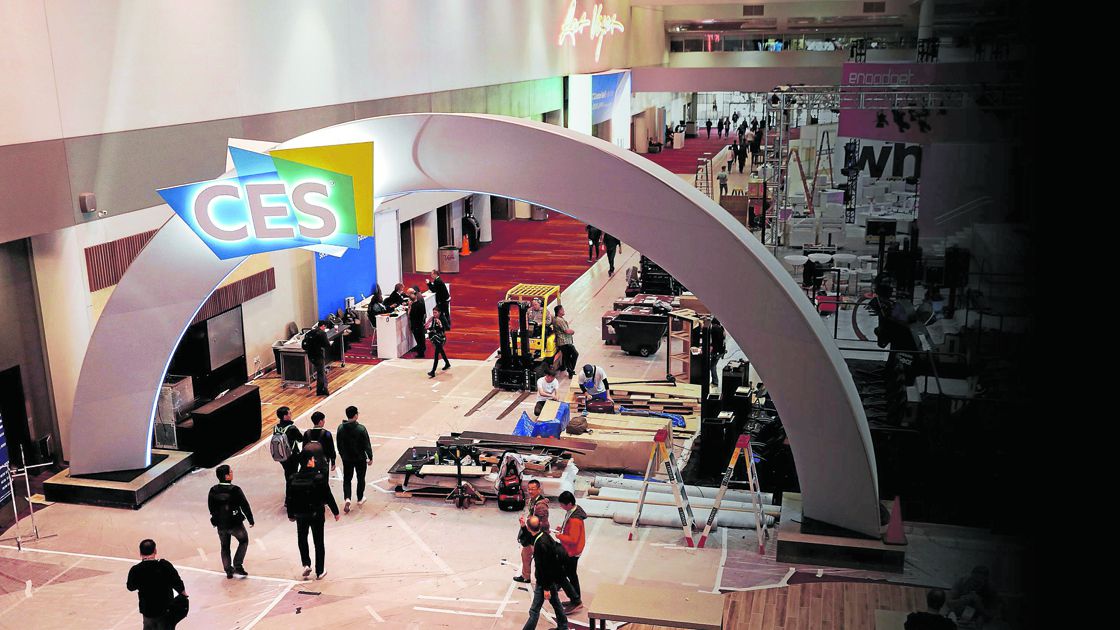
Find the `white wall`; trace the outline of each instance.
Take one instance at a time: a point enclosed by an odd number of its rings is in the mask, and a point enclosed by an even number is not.
[[[474,215],[479,220],[479,243],[488,243],[493,240],[492,227],[492,215],[491,196],[489,195],[478,194],[473,195],[472,204]]]
[[[78,228],[74,227],[33,237],[31,243],[37,288],[44,301],[50,295],[53,308],[42,308],[42,330],[45,344],[63,456],[69,452],[70,422],[72,415],[75,389],[93,327],[88,317],[89,295],[85,275],[74,271],[84,268],[84,254],[78,238]]]
[[[301,249],[294,249],[266,253],[275,272],[276,289],[242,304],[247,369],[250,375],[260,368],[266,368],[274,363],[271,347],[274,341],[286,338],[287,323],[292,320],[300,327],[310,326],[316,319],[316,298],[314,286],[314,252]],[[260,359],[259,367],[254,363],[256,358]]]
[[[402,277],[402,270],[400,244],[399,218],[396,210],[387,210],[374,213],[374,232],[377,281],[382,291],[383,296],[387,296]]]
[[[436,211],[431,211],[414,218],[412,222],[414,269],[418,272],[427,272],[438,267],[438,220]]]
[[[660,62],[666,54],[661,11],[638,8],[632,21],[629,0],[604,0],[606,14],[617,13],[627,30],[605,38],[598,61],[589,28],[576,39],[576,46],[556,44],[569,2],[526,2],[519,0],[401,2],[397,0],[248,0],[232,3],[222,0],[25,0],[0,3],[0,83],[17,87],[0,100],[0,144],[103,133],[505,83]],[[593,0],[577,0],[577,13],[593,11]]]

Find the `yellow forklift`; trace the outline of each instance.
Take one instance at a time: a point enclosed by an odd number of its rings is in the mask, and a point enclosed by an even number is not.
[[[551,323],[552,311],[560,298],[560,285],[519,284],[508,290],[505,299],[498,303],[498,311],[500,344],[498,360],[492,372],[493,387],[510,390],[532,390],[535,386],[536,378],[555,362],[556,354],[555,336]],[[542,309],[538,317],[531,309],[534,298],[542,302]],[[515,322],[511,321],[514,307],[517,311]]]

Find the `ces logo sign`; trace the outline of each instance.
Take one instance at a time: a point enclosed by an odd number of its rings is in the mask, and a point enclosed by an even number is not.
[[[263,252],[314,245],[329,245],[358,248],[358,236],[372,236],[372,207],[373,143],[325,147],[276,150],[267,155],[230,147],[230,153],[237,173],[236,177],[184,185],[157,191],[175,212],[207,245],[221,260]]]

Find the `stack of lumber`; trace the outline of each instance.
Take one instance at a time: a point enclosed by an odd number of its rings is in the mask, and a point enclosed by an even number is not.
[[[676,414],[684,416],[691,415],[699,417],[701,410],[701,385],[679,383],[674,385],[664,384],[628,384],[612,385],[610,389],[610,397],[618,405],[633,409]],[[579,389],[577,380],[573,380],[570,395],[578,412],[584,411],[584,395]]]

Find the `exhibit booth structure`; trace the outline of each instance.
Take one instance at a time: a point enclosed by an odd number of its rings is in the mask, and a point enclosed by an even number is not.
[[[253,252],[322,244],[356,247],[359,235],[373,235],[373,195],[461,190],[525,200],[598,226],[651,257],[703,300],[756,365],[782,411],[802,490],[802,519],[826,525],[836,545],[827,552],[843,556],[848,541],[875,542],[883,535],[874,453],[866,418],[849,371],[825,328],[795,282],[758,240],[714,202],[678,177],[621,147],[564,128],[499,116],[448,114],[405,114],[344,123],[295,138],[264,155],[243,158],[226,178],[160,191],[178,215],[166,223],[128,269],[106,307],[91,340],[75,396],[70,477],[157,468],[151,445],[156,403],[171,355],[201,303]],[[539,160],[546,155],[553,168],[534,174],[519,167]],[[696,237],[666,248],[666,234],[686,231]],[[482,153],[493,156],[489,168],[480,170],[470,157]],[[142,344],[130,333],[142,324],[150,330]],[[150,482],[155,491],[173,481],[171,473]],[[254,224],[253,213],[263,209],[273,218]],[[724,261],[715,267],[696,263],[705,259]],[[127,357],[131,370],[114,370]],[[725,292],[730,285],[743,286],[744,291]],[[177,277],[173,291],[165,278]]]

